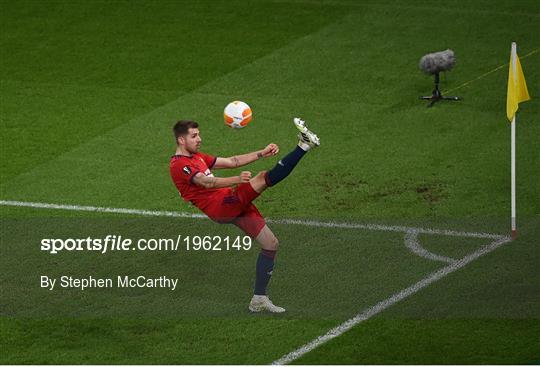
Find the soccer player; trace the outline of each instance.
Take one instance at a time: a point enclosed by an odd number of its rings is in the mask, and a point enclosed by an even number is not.
[[[310,131],[303,120],[295,117],[294,124],[300,132],[298,136],[299,141],[294,150],[280,160],[277,165],[268,171],[263,171],[252,177],[251,172],[245,170],[238,176],[220,178],[213,176],[211,169],[221,169],[242,167],[259,159],[275,156],[279,151],[278,145],[271,143],[261,150],[225,158],[212,156],[199,151],[202,141],[197,122],[185,120],[179,121],[174,125],[173,130],[177,146],[176,153],[170,160],[170,174],[183,199],[190,202],[205,213],[210,218],[219,223],[231,223],[236,225],[260,244],[261,248],[256,265],[256,274],[254,294],[248,307],[251,312],[268,311],[278,313],[284,312],[286,309],[274,305],[267,296],[267,287],[273,271],[275,258],[278,247],[278,239],[266,224],[264,219],[252,201],[268,188],[277,184],[289,175],[299,161],[309,150],[320,145],[318,136]]]

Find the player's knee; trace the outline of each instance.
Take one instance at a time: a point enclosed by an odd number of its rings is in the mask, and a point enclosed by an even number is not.
[[[277,251],[279,246],[279,241],[275,236],[271,236],[269,243],[269,245],[273,251]]]
[[[256,192],[260,193],[265,190],[268,186],[266,183],[266,171],[261,171],[254,177],[250,180],[250,183],[253,188]]]
[[[264,182],[265,180],[265,178],[267,171],[260,171],[254,178],[260,181]]]
[[[279,246],[279,242],[277,238],[272,234],[272,235],[261,238],[258,239],[263,249],[274,251],[277,251]]]

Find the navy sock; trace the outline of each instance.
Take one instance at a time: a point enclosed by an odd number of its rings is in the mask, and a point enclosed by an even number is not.
[[[301,148],[298,145],[293,151],[280,160],[277,165],[266,173],[265,179],[267,186],[271,186],[275,185],[288,176],[302,157],[307,153]]]
[[[274,260],[276,251],[261,249],[261,251],[259,254],[256,266],[256,275],[255,288],[254,295],[266,295],[266,289],[270,280],[274,266]]]

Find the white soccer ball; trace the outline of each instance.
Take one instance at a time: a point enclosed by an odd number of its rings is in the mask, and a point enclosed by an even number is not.
[[[232,128],[242,128],[246,126],[252,119],[252,111],[250,107],[245,102],[239,101],[233,101],[226,106],[224,110],[224,121],[226,125]]]

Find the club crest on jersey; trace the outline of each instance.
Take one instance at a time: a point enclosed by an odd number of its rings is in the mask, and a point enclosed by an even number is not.
[[[183,167],[183,171],[186,175],[190,175],[192,171],[191,170],[189,166],[185,166]]]

